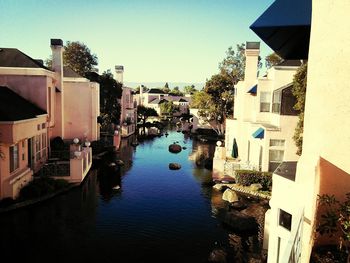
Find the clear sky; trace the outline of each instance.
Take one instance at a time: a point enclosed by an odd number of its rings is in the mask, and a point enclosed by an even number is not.
[[[98,56],[100,74],[107,69],[113,69],[116,64],[125,66],[124,81],[137,82],[203,82],[212,75],[218,73],[218,64],[225,56],[225,52],[229,46],[238,44],[247,41],[261,41],[252,31],[248,28],[274,0],[140,0],[0,0],[0,47],[16,47],[31,57],[44,59],[48,58],[51,52],[50,45],[50,38],[60,38],[64,41],[80,41],[84,43]],[[261,56],[264,57],[271,52],[264,43],[261,43]]]

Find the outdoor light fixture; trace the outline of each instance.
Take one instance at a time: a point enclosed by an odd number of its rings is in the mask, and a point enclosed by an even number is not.
[[[88,147],[91,145],[90,141],[85,141],[85,146]]]
[[[73,141],[76,145],[77,144],[79,143],[79,139],[78,138],[74,138]]]
[[[223,144],[222,143],[221,141],[217,141],[216,145],[219,147]]]

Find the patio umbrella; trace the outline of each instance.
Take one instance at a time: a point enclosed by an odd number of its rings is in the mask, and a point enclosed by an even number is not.
[[[233,158],[237,158],[238,156],[238,146],[235,138],[234,137],[232,152],[232,154],[231,154]]]
[[[311,0],[276,0],[250,27],[262,40],[284,59],[307,59],[308,55],[311,21]]]

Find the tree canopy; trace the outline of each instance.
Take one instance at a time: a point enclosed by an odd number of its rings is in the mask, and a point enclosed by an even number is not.
[[[102,121],[101,126],[106,127],[111,124],[118,124],[120,120],[120,113],[121,115],[119,99],[121,98],[122,94],[122,84],[118,82],[114,79],[113,75],[110,70],[106,70],[101,76],[100,74],[98,81],[100,85],[100,109]]]
[[[265,57],[265,64],[266,68],[270,68],[278,64],[284,60],[275,52]]]
[[[88,72],[94,71],[94,67],[98,65],[98,59],[96,54],[92,54],[90,50],[84,43],[77,41],[72,41],[74,42],[67,41],[64,47],[63,58],[63,65],[71,67],[74,71],[85,78]],[[45,60],[45,64],[48,68],[52,68],[52,56]]]
[[[74,42],[67,41],[65,46],[64,49],[65,50],[63,54],[64,65],[71,67],[74,71],[83,76],[88,72],[94,70],[94,66],[98,66],[98,59],[96,55],[91,53],[90,49],[83,43],[78,41],[74,41]]]
[[[137,110],[138,118],[142,121],[143,125],[145,125],[147,118],[153,116],[158,116],[158,114],[157,112],[154,108],[146,107],[142,105],[138,105]]]
[[[177,96],[183,96],[183,94],[180,90],[178,86],[175,86],[169,93],[169,94]]]
[[[191,107],[198,109],[199,116],[206,122],[216,131],[218,135],[224,135],[225,123],[227,117],[232,116],[233,112],[233,106],[234,98],[233,89],[234,87],[231,80],[228,75],[216,74],[211,77],[211,79],[207,80],[206,84],[203,90],[195,93],[192,97]]]
[[[185,94],[192,94],[196,92],[197,91],[195,87],[195,85],[187,85],[189,86],[185,86],[183,89]]]
[[[174,113],[178,111],[179,111],[179,106],[175,105],[174,104],[172,101],[166,101],[160,104],[161,115],[162,114],[166,114],[171,116]]]

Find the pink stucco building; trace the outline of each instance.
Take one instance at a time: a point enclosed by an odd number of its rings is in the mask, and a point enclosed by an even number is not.
[[[2,94],[1,98],[0,128],[0,198],[9,197],[16,198],[21,187],[31,180],[33,173],[37,172],[45,163],[50,154],[50,140],[56,137],[60,137],[64,140],[72,141],[76,137],[82,142],[99,140],[100,135],[97,120],[99,113],[99,84],[82,77],[69,68],[63,66],[63,41],[59,39],[51,39],[52,59],[52,70],[42,65],[42,61],[34,59],[14,48],[0,48],[0,83]],[[91,149],[80,149],[82,153],[77,155],[67,164],[69,168],[66,177],[69,181],[81,182],[84,178],[91,166]],[[6,100],[7,96],[11,99]]]

